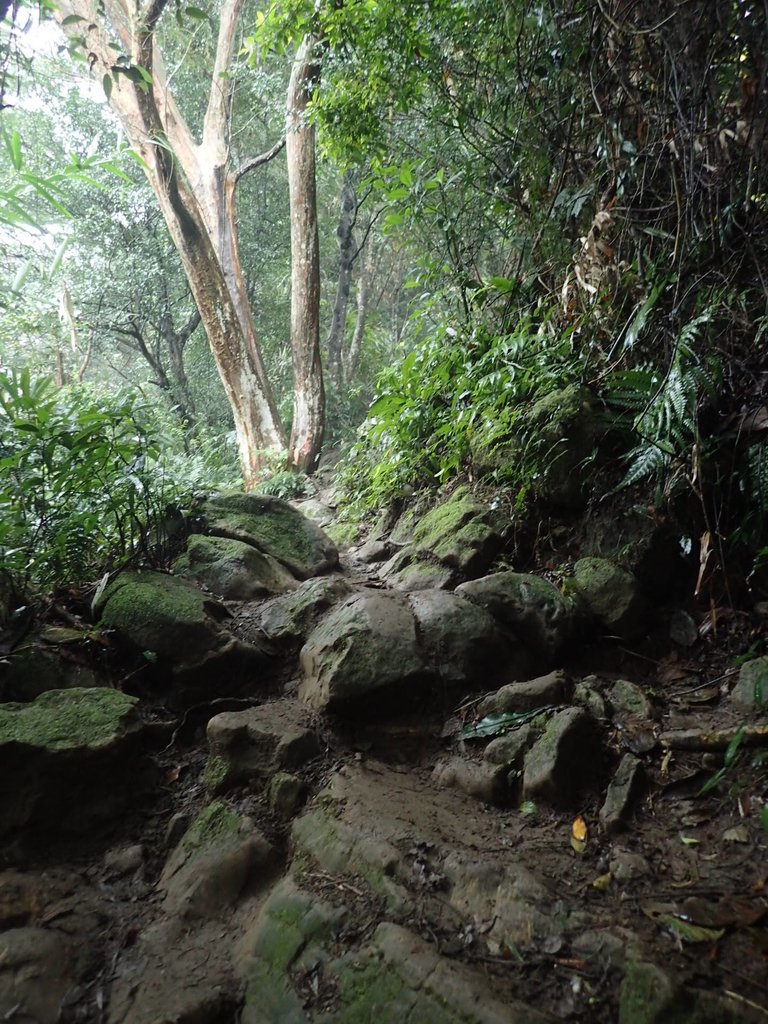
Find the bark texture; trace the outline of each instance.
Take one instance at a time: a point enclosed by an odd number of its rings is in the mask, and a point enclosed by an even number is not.
[[[224,0],[207,109],[200,144],[195,141],[174,100],[153,33],[166,0],[155,0],[138,9],[126,0],[61,0],[55,10],[60,23],[75,14],[82,20],[62,26],[67,33],[85,38],[92,70],[111,85],[110,102],[120,118],[132,146],[141,157],[170,234],[179,253],[234,416],[245,489],[257,483],[267,451],[284,448],[284,438],[271,389],[256,339],[238,253],[234,209],[234,192],[238,174],[229,167],[228,132],[230,105],[227,77],[222,77],[231,62],[236,26],[245,0]],[[129,66],[115,64],[120,53],[129,58]]]
[[[325,396],[320,351],[319,326],[320,273],[315,174],[315,129],[307,117],[307,108],[319,71],[315,56],[316,40],[310,34],[304,38],[294,62],[287,96],[286,146],[291,216],[292,286],[291,309],[291,342],[294,378],[293,422],[289,444],[289,463],[308,473],[315,469],[322,445],[325,407]]]
[[[339,247],[339,262],[337,286],[327,344],[327,367],[329,376],[338,392],[342,385],[344,376],[342,357],[344,337],[352,276],[353,265],[356,254],[354,231],[358,206],[352,173],[348,171],[343,180],[340,201],[340,212],[337,236]]]

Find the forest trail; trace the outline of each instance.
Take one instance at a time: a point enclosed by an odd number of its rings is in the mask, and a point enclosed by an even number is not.
[[[508,1024],[557,1020],[621,1024],[759,1021],[766,1018],[766,835],[750,802],[761,777],[749,767],[746,744],[765,741],[758,723],[731,751],[719,784],[701,792],[722,766],[726,746],[750,715],[728,695],[735,679],[722,644],[668,644],[663,654],[632,654],[628,645],[588,634],[550,657],[510,655],[533,669],[512,683],[494,645],[503,641],[469,601],[445,590],[406,591],[390,584],[392,564],[409,545],[382,539],[342,553],[341,563],[278,597],[226,601],[229,632],[245,650],[273,644],[261,684],[244,692],[233,661],[214,663],[215,692],[186,679],[185,706],[171,715],[148,686],[140,701],[145,753],[129,752],[128,772],[115,776],[114,808],[78,835],[56,829],[87,798],[88,786],[61,796],[53,818],[5,843],[0,881],[0,1018],[26,1024],[103,1021],[112,1024],[298,1024],[324,1022]],[[389,629],[405,608],[416,617],[416,639]],[[435,644],[430,629],[446,620],[452,629]],[[473,625],[465,635],[458,626],[456,601]],[[365,658],[351,641],[363,633],[371,644]],[[326,659],[352,649],[356,666]],[[150,783],[139,782],[147,759],[155,773]],[[525,627],[536,636],[543,620],[532,617]],[[365,630],[349,609],[365,611]],[[437,670],[415,660],[437,657]]]

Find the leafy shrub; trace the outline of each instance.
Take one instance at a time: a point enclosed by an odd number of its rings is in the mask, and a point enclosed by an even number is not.
[[[486,452],[516,436],[520,456],[497,472],[494,483],[517,490],[522,505],[555,454],[536,444],[525,418],[536,401],[581,379],[584,369],[570,329],[560,333],[554,326],[554,318],[540,313],[523,315],[511,333],[493,334],[481,320],[457,330],[446,321],[431,329],[401,363],[383,372],[378,379],[378,396],[358,433],[357,441],[346,450],[339,481],[354,512],[366,512],[423,486],[441,484],[472,468],[472,451],[479,441]]]
[[[242,488],[242,477],[235,431],[218,431],[205,424],[199,423],[190,431],[186,430],[175,415],[169,414],[161,419],[159,410],[153,410],[153,423],[157,424],[163,447],[163,471],[165,480],[174,488],[190,496],[204,492],[238,490]]]
[[[33,378],[28,370],[0,372],[0,556],[6,568],[20,579],[39,583],[83,580],[149,547],[150,538],[160,535],[165,506],[178,495],[165,486],[159,464],[159,439],[145,410],[133,395],[98,400],[85,389],[58,389],[49,378]]]
[[[256,490],[260,493],[271,495],[286,500],[295,499],[303,496],[306,490],[307,476],[302,473],[297,473],[290,470],[282,469],[274,472],[257,486]]]

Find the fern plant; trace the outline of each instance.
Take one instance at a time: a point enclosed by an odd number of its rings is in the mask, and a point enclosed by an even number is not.
[[[608,380],[606,401],[619,412],[619,422],[626,421],[627,414],[632,415],[632,430],[640,440],[625,456],[627,467],[625,475],[614,491],[620,491],[647,477],[663,478],[672,461],[699,439],[699,409],[703,399],[715,400],[719,367],[713,360],[706,364],[697,357],[693,347],[704,326],[712,320],[716,307],[712,305],[684,326],[677,337],[670,362],[665,373],[650,365],[612,373]]]

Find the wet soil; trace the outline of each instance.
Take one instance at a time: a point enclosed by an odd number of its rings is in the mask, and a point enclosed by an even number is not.
[[[383,920],[396,920],[446,959],[470,967],[496,1001],[528,1004],[554,1020],[631,1024],[620,991],[628,950],[661,966],[693,990],[722,996],[734,1020],[768,1019],[768,836],[763,823],[768,780],[759,747],[718,750],[671,750],[659,738],[671,730],[737,729],[746,716],[728,703],[735,659],[753,644],[760,622],[724,614],[716,623],[701,619],[697,643],[684,650],[661,635],[629,647],[608,640],[580,653],[571,673],[630,678],[652,696],[652,716],[625,726],[606,725],[600,786],[570,810],[484,804],[454,789],[438,788],[433,776],[434,763],[449,750],[479,760],[483,744],[455,739],[458,726],[472,720],[475,697],[385,720],[341,724],[316,718],[324,753],[302,769],[309,809],[334,801],[334,819],[368,849],[385,850],[383,874],[393,889],[373,885],[354,857],[340,867],[297,855],[297,839],[290,822],[274,813],[264,792],[243,785],[223,798],[239,814],[248,816],[275,849],[275,862],[260,882],[208,920],[185,919],[170,930],[167,951],[154,967],[136,955],[143,935],[167,925],[168,911],[158,878],[183,828],[211,798],[204,782],[206,719],[223,709],[213,704],[168,733],[168,746],[155,754],[163,783],[128,814],[84,838],[4,850],[0,884],[0,971],[6,932],[30,929],[57,936],[69,951],[58,982],[55,956],[38,958],[40,1006],[2,1004],[3,1019],[19,1022],[176,1021],[197,1024],[240,1021],[244,987],[243,959],[232,953],[233,937],[246,935],[278,880],[291,871],[305,892],[345,908],[345,924],[333,938],[339,953],[362,947]],[[612,770],[628,749],[640,756],[646,781],[622,832],[610,836],[599,827],[599,811]],[[479,864],[485,879],[513,871],[522,908],[530,907],[530,941],[516,941],[499,928],[493,904],[465,881]],[[338,993],[320,969],[295,970],[293,980],[308,1019],[332,1019]],[[290,677],[263,699],[293,702],[297,679]],[[353,563],[346,570],[359,582],[372,578],[371,571]],[[115,992],[127,1007],[143,987],[142,1010],[119,1008]],[[249,628],[245,612],[239,628],[246,636]],[[720,782],[701,790],[722,769]]]

